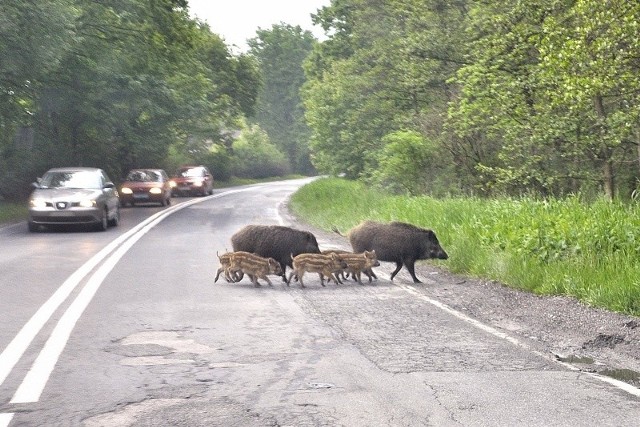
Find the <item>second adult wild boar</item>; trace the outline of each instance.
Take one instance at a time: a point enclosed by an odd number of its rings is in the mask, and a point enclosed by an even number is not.
[[[282,270],[282,277],[286,282],[286,266],[292,267],[292,257],[302,253],[320,253],[316,237],[311,233],[307,231],[294,229],[290,227],[270,225],[249,225],[236,232],[231,238],[232,245],[234,251],[243,251],[250,252],[263,257],[272,258],[279,262]]]
[[[422,283],[415,275],[415,261],[426,259],[447,259],[448,255],[441,246],[435,234],[432,230],[422,228],[406,223],[400,222],[382,223],[371,221],[364,221],[347,233],[354,252],[375,251],[378,261],[396,262],[396,268],[390,276],[391,281],[404,265],[407,269],[415,283]]]

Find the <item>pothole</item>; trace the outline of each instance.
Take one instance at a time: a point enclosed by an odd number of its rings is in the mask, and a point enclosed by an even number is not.
[[[178,331],[144,331],[127,336],[118,342],[119,346],[110,349],[111,352],[127,357],[121,361],[121,365],[136,366],[163,365],[193,363],[195,362],[190,355],[197,354],[207,354],[215,351],[210,347],[197,343],[195,340],[183,337]]]
[[[592,364],[596,361],[592,358],[584,356],[581,356],[571,355],[563,357],[563,356],[556,355],[557,360],[561,361],[562,362],[573,364],[575,363],[580,364]]]
[[[89,427],[120,426],[131,426],[142,416],[153,411],[172,406],[181,402],[181,399],[155,399],[133,404],[129,404],[123,409],[118,411],[101,414],[84,420],[82,426]]]

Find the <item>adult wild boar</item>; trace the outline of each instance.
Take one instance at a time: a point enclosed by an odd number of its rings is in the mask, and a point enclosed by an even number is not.
[[[320,253],[319,247],[315,236],[310,232],[296,229],[284,226],[266,225],[249,225],[236,232],[231,238],[233,251],[241,251],[250,252],[263,257],[269,258],[273,258],[280,264],[282,271],[282,278],[286,282],[286,266],[292,267],[292,257],[302,253]]]
[[[415,261],[425,259],[447,259],[448,255],[441,246],[435,234],[432,230],[422,228],[406,223],[400,222],[382,223],[371,221],[365,221],[350,230],[347,234],[354,252],[375,251],[378,261],[396,262],[396,268],[390,276],[390,280],[394,279],[395,275],[399,272],[403,265],[406,267],[415,283],[422,283],[415,275]]]

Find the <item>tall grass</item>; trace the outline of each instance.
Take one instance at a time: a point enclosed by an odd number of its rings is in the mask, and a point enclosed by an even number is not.
[[[497,280],[511,286],[539,294],[572,296],[588,304],[628,314],[640,315],[640,211],[636,205],[598,201],[588,204],[575,197],[560,200],[508,199],[451,198],[441,199],[385,195],[371,189],[360,183],[334,178],[319,179],[301,188],[292,198],[291,206],[296,213],[318,227],[328,229],[334,226],[344,232],[364,219],[385,221],[398,220],[433,229],[450,257],[446,262],[438,262],[454,272]]]

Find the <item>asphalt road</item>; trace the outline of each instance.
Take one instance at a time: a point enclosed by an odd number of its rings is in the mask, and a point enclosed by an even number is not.
[[[323,287],[309,274],[304,290],[294,283],[289,288],[274,276],[274,286],[254,287],[246,277],[241,283],[212,282],[218,266],[216,255],[231,249],[230,236],[246,224],[279,224],[305,228],[288,215],[285,201],[306,179],[219,190],[205,198],[177,198],[169,208],[149,206],[123,209],[121,225],[104,232],[70,230],[29,233],[25,223],[0,229],[0,426],[527,426],[636,426],[640,417],[640,394],[637,388],[580,371],[549,356],[534,342],[487,324],[439,300],[401,274],[393,283],[386,279],[393,266],[382,264],[378,281],[362,286],[354,282]],[[321,249],[336,247],[347,248],[344,238],[316,233]],[[434,273],[427,282],[447,280]]]

